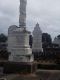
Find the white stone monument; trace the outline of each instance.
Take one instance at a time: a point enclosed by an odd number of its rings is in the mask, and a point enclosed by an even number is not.
[[[40,53],[38,52],[43,52],[42,45],[42,32],[40,28],[38,23],[37,23],[34,29],[33,34],[33,43],[32,48],[33,52],[37,52]]]
[[[19,22],[19,26],[22,27],[26,27],[26,10],[27,0],[20,0],[20,5],[19,12],[20,10]]]
[[[30,32],[26,30],[26,8],[27,0],[20,0],[20,9],[19,7],[20,11],[19,22],[19,27],[18,27],[14,25],[10,26],[8,30],[8,51],[11,52],[10,56],[9,57],[9,61],[16,62],[32,62],[33,60],[32,50],[31,49],[29,45],[29,38]]]

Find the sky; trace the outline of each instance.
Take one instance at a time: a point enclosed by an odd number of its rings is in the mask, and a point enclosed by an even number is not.
[[[60,0],[27,0],[27,17],[26,21],[27,25],[26,25],[28,30],[30,30],[32,32],[37,22],[40,24],[40,27],[43,33],[45,32],[46,34],[46,32],[50,34],[52,37],[53,38],[58,35],[60,34]],[[12,25],[17,25],[18,27],[19,23],[19,0],[0,0],[0,33],[3,33],[8,34],[8,27]]]

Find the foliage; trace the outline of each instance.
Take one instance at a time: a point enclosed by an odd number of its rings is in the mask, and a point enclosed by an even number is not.
[[[7,48],[7,44],[5,43],[7,40],[7,36],[5,34],[1,33],[0,36],[0,59],[5,59],[3,60],[8,59],[9,54],[8,53]]]
[[[47,33],[43,33],[42,36],[42,42],[44,42],[51,43],[52,41],[51,35]]]
[[[42,36],[43,47],[47,47],[48,46],[52,43],[52,39],[50,34],[46,33],[43,33]]]
[[[7,40],[7,36],[2,33],[0,35],[0,42],[6,42]]]
[[[60,35],[58,35],[57,38],[60,39]]]
[[[8,60],[9,54],[6,49],[2,49],[4,50],[0,50],[0,59]]]

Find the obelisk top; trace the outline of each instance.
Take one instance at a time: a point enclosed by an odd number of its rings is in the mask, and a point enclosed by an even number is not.
[[[19,27],[26,27],[26,10],[27,0],[20,0],[20,4],[19,11],[20,15],[19,16]]]

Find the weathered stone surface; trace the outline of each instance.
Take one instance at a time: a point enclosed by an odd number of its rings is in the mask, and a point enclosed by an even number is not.
[[[18,27],[14,25],[9,27],[8,32],[8,51],[12,53],[11,54],[9,57],[9,61],[18,62],[32,62],[33,60],[32,50],[30,49],[29,42],[29,38],[30,32],[26,30],[26,8],[27,0],[20,0],[20,9],[19,7],[20,11],[19,22],[19,27]]]
[[[40,28],[38,23],[37,22],[35,29],[34,27],[33,36],[33,48],[32,46],[33,52],[42,52],[43,48],[42,50],[42,32]]]
[[[29,62],[33,61],[32,50],[30,49],[29,42],[29,36],[30,32],[29,32],[24,29],[13,25],[14,26],[10,26],[10,28],[8,30],[8,51],[12,53],[11,54],[9,57],[9,61],[20,62]]]
[[[20,0],[20,5],[19,12],[20,10],[19,22],[19,27],[26,27],[26,8],[27,0]]]

